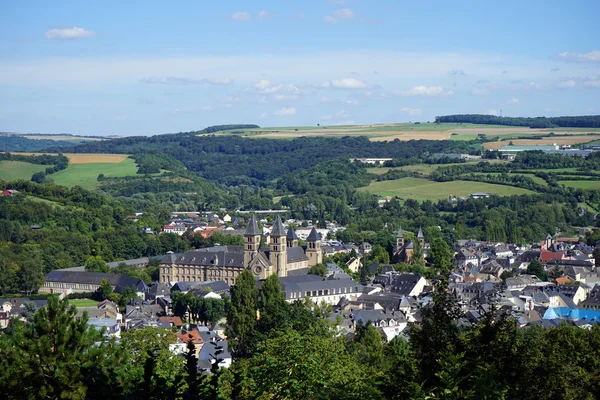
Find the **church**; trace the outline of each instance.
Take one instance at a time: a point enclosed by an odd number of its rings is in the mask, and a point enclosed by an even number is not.
[[[323,262],[323,253],[321,247],[321,241],[317,232],[313,227],[306,241],[306,246],[298,246],[298,237],[291,226],[286,232],[279,216],[275,219],[270,236],[270,248],[260,248],[261,238],[261,233],[254,215],[252,215],[244,234],[244,246],[218,246],[193,250],[177,255],[171,252],[167,253],[161,263],[159,281],[163,283],[178,282],[198,282],[222,280],[233,286],[238,275],[245,269],[250,269],[257,278],[264,279],[273,274],[283,277],[287,276],[289,271],[308,268]]]
[[[405,263],[409,263],[413,260],[414,256],[414,250],[415,244],[410,240],[405,240],[403,232],[402,227],[400,227],[396,238],[396,248],[392,260],[397,263],[401,262]],[[422,250],[422,256],[424,257],[428,250],[429,246],[425,241],[425,237],[421,228],[420,227],[416,238]]]

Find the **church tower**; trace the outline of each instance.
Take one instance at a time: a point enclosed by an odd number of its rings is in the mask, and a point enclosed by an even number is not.
[[[286,235],[280,216],[278,215],[273,225],[270,237],[271,237],[269,260],[273,267],[273,272],[278,274],[281,277],[287,276],[287,258],[286,239]]]
[[[425,247],[425,240],[424,235],[422,231],[422,228],[420,227],[417,235],[417,239],[420,243],[422,248],[424,249]]]
[[[396,246],[396,250],[397,250],[401,249],[404,245],[404,240],[402,227],[400,226],[396,239],[397,239]]]
[[[297,247],[298,245],[298,237],[293,228],[290,226],[287,233],[286,238],[287,243],[286,243],[288,248]]]
[[[252,260],[258,253],[260,245],[260,241],[261,233],[254,215],[254,213],[251,217],[244,234],[244,267],[247,268]]]
[[[323,255],[319,235],[314,226],[307,238],[307,244],[306,255],[308,258],[308,265],[312,267],[313,266],[322,263],[323,259]]]

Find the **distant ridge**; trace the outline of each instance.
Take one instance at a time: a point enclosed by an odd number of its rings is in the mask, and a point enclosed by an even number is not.
[[[460,123],[483,124],[496,125],[519,126],[528,126],[531,128],[554,128],[558,127],[587,128],[600,128],[600,115],[576,116],[546,117],[501,117],[493,115],[475,114],[459,114],[455,115],[439,116],[435,118],[435,123]]]

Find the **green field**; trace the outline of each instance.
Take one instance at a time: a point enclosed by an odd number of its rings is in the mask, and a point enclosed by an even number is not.
[[[96,306],[99,302],[89,299],[73,299],[68,301],[71,305],[75,305],[77,307],[92,307]]]
[[[19,161],[8,161],[0,161],[0,179],[9,181],[14,180],[22,179],[26,180],[30,180],[33,174],[37,172],[41,172],[51,165],[43,165],[35,164]]]
[[[507,175],[512,176],[516,176],[516,175],[528,177],[532,179],[535,182],[541,185],[547,185],[547,182],[543,179],[534,175],[535,174],[521,173],[507,173]],[[471,174],[476,175],[497,176],[501,174],[497,173],[488,173],[476,172]]]
[[[111,178],[130,176],[135,176],[137,172],[137,167],[134,160],[130,158],[126,158],[122,161],[117,163],[98,163],[76,164],[69,164],[67,169],[58,172],[49,176],[56,184],[70,187],[78,185],[86,189],[92,189],[98,185],[97,176],[102,173],[107,178]]]
[[[566,186],[575,188],[580,189],[600,189],[600,181],[598,180],[560,180],[557,184],[562,184]]]
[[[528,194],[534,194],[529,190],[510,186],[467,181],[436,182],[424,179],[416,178],[403,178],[398,180],[374,182],[367,187],[361,188],[359,190],[372,192],[381,196],[399,196],[404,199],[427,200],[432,200],[447,199],[449,195],[458,196],[467,196],[471,193],[478,192],[485,192],[491,194],[502,196]]]

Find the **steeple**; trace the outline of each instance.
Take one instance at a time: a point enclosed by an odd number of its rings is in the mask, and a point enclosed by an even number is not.
[[[283,225],[280,216],[277,216],[271,232],[271,240],[269,257],[270,261],[273,266],[273,271],[277,273],[281,277],[287,276],[287,260],[286,237]]]
[[[257,221],[256,220],[254,214],[252,214],[245,231],[245,236],[252,236],[261,235],[261,233],[258,227]]]
[[[424,249],[425,240],[422,229],[420,226],[417,236],[417,240],[421,243],[421,245]]]
[[[298,237],[293,228],[290,226],[287,233],[286,237],[287,245],[288,248],[297,247],[298,245]]]
[[[280,216],[278,215],[273,225],[271,232],[271,237],[278,237],[285,236],[285,233],[283,225]]]
[[[321,246],[320,238],[318,233],[314,227],[313,227],[307,239],[307,245],[306,254],[309,259],[308,263],[311,267],[318,264],[322,263],[323,257]]]
[[[253,258],[257,255],[260,245],[260,239],[261,233],[254,215],[251,215],[251,217],[245,231],[244,236],[244,267],[248,267]]]
[[[400,226],[398,233],[396,238],[397,238],[396,246],[397,250],[403,247],[404,245],[404,240],[402,227]]]

